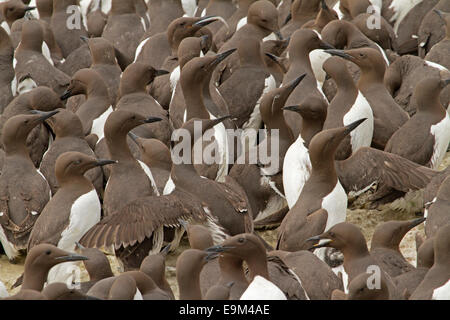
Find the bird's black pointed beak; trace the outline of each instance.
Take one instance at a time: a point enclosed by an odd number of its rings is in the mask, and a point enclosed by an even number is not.
[[[96,167],[100,167],[112,164],[116,164],[119,163],[115,160],[114,160],[101,159],[97,161],[95,165]]]
[[[67,255],[54,258],[59,262],[66,262],[81,261],[90,260],[85,256],[74,254],[71,254]]]
[[[412,220],[409,226],[409,229],[413,229],[415,227],[419,225],[425,221],[426,221],[426,218],[424,217],[416,219]]]
[[[330,239],[324,239],[322,235],[318,235],[310,238],[306,240],[306,242],[317,241],[322,241],[322,243],[319,243],[312,246],[309,250],[313,251],[313,250],[324,247],[326,247],[333,241]]]
[[[443,20],[444,20],[444,12],[441,12],[443,11],[437,9],[433,9],[434,12]]]
[[[321,41],[320,48],[320,49],[327,50],[335,50],[335,47],[328,43],[324,41]]]
[[[280,31],[278,30],[273,32],[277,38],[279,40],[283,40],[283,37]]]
[[[30,11],[36,9],[36,7],[34,6],[28,6],[24,8],[24,10],[25,12]]]
[[[344,50],[332,49],[327,49],[329,50],[325,50],[325,52],[331,55],[340,57],[347,60],[351,61],[353,57],[345,52]]]
[[[39,122],[43,122],[50,118],[59,112],[59,110],[49,111],[51,112],[45,112],[37,110],[32,110],[31,113],[33,114],[40,115],[40,117],[36,120]]]
[[[80,38],[83,42],[88,43],[89,39],[88,37],[84,36],[80,36]]]
[[[155,77],[161,76],[164,75],[168,74],[171,72],[164,70],[156,70]]]
[[[367,118],[363,118],[363,119],[358,120],[349,125],[345,127],[346,129],[345,131],[347,134],[351,132],[361,125],[361,124],[367,120]]]
[[[139,138],[141,138],[135,134],[134,133],[130,131],[128,134],[128,135],[133,142],[138,146],[140,146],[139,142]]]
[[[284,22],[284,26],[285,25],[292,19],[292,13],[289,13]]]
[[[205,258],[205,261],[208,262],[218,258],[220,256],[220,252],[208,252],[208,253]]]
[[[64,101],[65,100],[66,100],[72,96],[72,91],[71,89],[67,89],[60,98],[60,100]]]
[[[234,248],[235,247],[224,246],[218,245],[206,249],[205,251],[207,252],[214,253],[222,253],[230,250]]]
[[[238,49],[235,48],[216,55],[215,59],[210,63],[210,67],[218,65],[218,64],[224,60]]]
[[[282,108],[283,110],[295,112],[299,113],[300,111],[300,109],[298,105],[293,105],[295,106],[286,106]]]
[[[158,117],[150,117],[148,118],[144,120],[143,119],[143,123],[153,123],[162,121],[162,119]]]
[[[217,16],[207,16],[196,22],[192,25],[194,26],[205,27],[203,26],[209,25],[209,24],[219,20],[219,17]]]
[[[293,90],[302,82],[302,81],[306,76],[307,74],[306,73],[304,74],[299,77],[295,79],[289,84],[288,85],[292,91]]]

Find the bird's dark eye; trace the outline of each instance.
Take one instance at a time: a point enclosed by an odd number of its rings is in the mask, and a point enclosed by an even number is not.
[[[245,239],[243,238],[239,238],[238,241],[240,243],[244,243],[245,241]]]
[[[25,120],[24,123],[27,124],[29,123],[29,120]]]
[[[330,231],[329,236],[334,237],[335,235],[332,231],[331,233]]]
[[[362,58],[366,57],[365,56],[365,54],[361,53],[358,55]]]
[[[50,255],[51,254],[51,250],[47,250],[45,253],[46,255]]]

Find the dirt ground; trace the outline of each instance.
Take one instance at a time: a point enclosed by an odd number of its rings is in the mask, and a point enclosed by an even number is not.
[[[395,220],[408,220],[416,218],[416,214],[422,207],[422,199],[420,191],[406,195],[403,199],[375,209],[368,209],[366,200],[368,195],[364,194],[352,202],[353,198],[349,200],[350,204],[347,213],[347,221],[360,227],[367,241],[370,249],[370,243],[375,227],[380,223],[384,221]],[[24,266],[24,259],[20,260],[16,265],[10,264],[6,256],[0,256],[0,279],[5,285],[10,294],[16,293],[18,289],[12,290],[10,289],[18,277],[22,274]],[[169,255],[166,262],[166,276],[173,290],[176,297],[178,296],[178,284],[177,286],[175,267],[177,258],[182,251],[190,247],[187,241],[184,237],[178,249]],[[406,259],[415,265],[416,259],[415,233],[424,234],[424,229],[422,224],[412,230],[406,235],[401,244],[401,250]],[[275,246],[278,232],[274,230],[257,231],[270,245]],[[118,274],[120,269],[119,265],[114,257],[109,257],[114,273]],[[450,165],[450,153],[447,153],[446,157],[440,168],[441,170]],[[88,276],[81,264],[82,274],[82,281],[88,280]]]

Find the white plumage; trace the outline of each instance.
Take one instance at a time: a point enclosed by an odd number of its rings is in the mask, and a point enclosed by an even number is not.
[[[98,138],[98,142],[99,141],[104,138],[104,127],[107,119],[110,114],[114,111],[111,105],[104,113],[97,118],[93,120],[91,131],[91,134],[96,134]]]
[[[157,186],[153,176],[151,170],[146,164],[139,160],[138,161],[141,167],[144,171],[148,177],[151,183],[152,187],[154,191],[157,196],[160,196],[160,194],[157,188]]]
[[[432,300],[450,300],[450,278],[444,285],[438,288],[437,288],[433,291]]]
[[[310,176],[312,168],[308,149],[305,147],[303,138],[299,135],[298,139],[293,143],[286,153],[283,165],[283,181],[284,191],[289,208],[291,208],[295,205],[306,182]]]
[[[431,168],[436,169],[439,167],[443,160],[450,142],[450,117],[447,111],[445,118],[438,123],[432,126],[430,132],[434,135],[435,139],[434,150],[431,161]]]
[[[367,120],[363,122],[360,126],[350,133],[352,150],[352,153],[356,152],[359,148],[364,147],[369,147],[372,141],[374,128],[374,120],[372,108],[367,100],[361,92],[359,92],[357,98],[354,103],[352,107],[343,118],[343,123],[345,127],[356,121],[361,119],[366,118]]]
[[[276,285],[264,278],[260,276],[256,276],[242,295],[240,300],[288,300],[284,294]]]

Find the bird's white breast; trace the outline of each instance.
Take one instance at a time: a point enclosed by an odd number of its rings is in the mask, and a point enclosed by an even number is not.
[[[374,127],[374,120],[372,108],[371,108],[369,103],[362,93],[358,91],[358,96],[350,110],[346,114],[343,119],[344,127],[353,123],[358,120],[366,118],[367,120],[364,122],[357,128],[350,133],[352,149],[353,154],[357,150],[362,147],[369,147],[372,142]]]
[[[445,155],[450,142],[450,117],[447,111],[445,118],[435,125],[431,126],[431,133],[435,138],[434,150],[431,161],[431,169],[437,169],[442,162]]]
[[[285,295],[276,285],[264,278],[260,276],[256,276],[242,295],[240,300],[287,300]]]
[[[185,15],[189,17],[193,17],[196,11],[197,7],[196,0],[181,0],[182,7],[184,12],[185,12]]]
[[[134,296],[133,300],[144,300],[142,295],[139,289],[137,288],[136,287],[136,292]]]
[[[19,256],[19,252],[18,250],[13,243],[9,242],[8,238],[7,237],[1,224],[0,225],[0,241],[3,247],[4,251],[10,260]],[[4,213],[0,214],[3,215],[3,214]]]
[[[433,291],[432,300],[450,300],[450,278],[444,285],[438,288],[437,288]]]
[[[236,30],[237,31],[245,25],[247,24],[247,17],[243,17],[245,18],[240,19],[237,25]]]
[[[93,120],[93,122],[91,130],[91,134],[96,134],[98,138],[98,142],[99,141],[104,137],[104,129],[105,123],[108,117],[113,111],[113,109],[111,105],[102,115],[97,118]]]
[[[143,162],[139,160],[137,160],[149,179],[151,183],[153,190],[157,196],[160,196],[160,194],[157,188],[157,186],[153,176],[150,168]]]
[[[348,201],[347,195],[344,189],[338,180],[335,187],[330,194],[323,198],[322,204],[322,208],[326,210],[328,214],[327,222],[325,232],[335,225],[342,222],[346,221],[346,213]]]
[[[291,146],[286,153],[283,165],[283,183],[285,196],[290,209],[295,205],[306,182],[310,176],[312,168],[308,149],[304,146],[304,141],[300,135],[297,140]]]
[[[65,250],[72,251],[74,248],[75,242],[78,242],[87,231],[100,221],[101,211],[101,205],[96,190],[94,189],[89,192],[79,197],[72,205],[69,218],[69,225],[61,232],[61,238],[58,243],[58,248]]]

